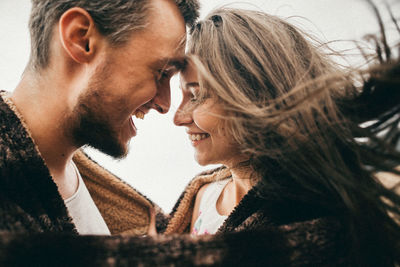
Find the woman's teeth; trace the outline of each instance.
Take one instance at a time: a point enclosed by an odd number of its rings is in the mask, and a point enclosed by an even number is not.
[[[143,120],[145,115],[142,111],[138,110],[134,113],[134,116],[139,119]]]
[[[190,134],[189,137],[190,140],[193,141],[198,141],[206,138],[209,137],[209,134]]]

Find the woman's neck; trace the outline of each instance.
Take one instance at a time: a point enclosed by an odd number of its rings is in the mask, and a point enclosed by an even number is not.
[[[229,215],[232,211],[239,203],[248,192],[255,184],[258,180],[256,175],[250,166],[239,166],[241,167],[230,168],[232,179],[225,187],[217,201],[217,211],[222,215]]]
[[[232,168],[230,169],[232,176],[232,183],[236,198],[236,203],[237,205],[240,201],[255,184],[258,180],[258,177],[250,166],[241,166],[239,167]]]

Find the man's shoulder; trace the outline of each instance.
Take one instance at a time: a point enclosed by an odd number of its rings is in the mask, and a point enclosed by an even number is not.
[[[7,92],[1,91],[0,94],[0,177],[14,177],[17,173],[27,175],[28,172],[32,171],[32,166],[41,173],[43,172],[43,162],[33,141],[28,130],[24,125],[23,121],[18,114],[15,106],[10,99]]]
[[[1,146],[6,145],[11,141],[11,142],[17,139],[22,136],[25,136],[26,134],[24,127],[21,121],[16,112],[16,107],[12,103],[9,97],[9,93],[4,91],[0,91],[0,138],[2,139]]]
[[[14,113],[4,99],[5,93],[3,90],[0,94],[0,168],[3,168],[7,159],[11,156],[11,148],[15,146],[14,142],[16,137],[18,137],[20,134],[16,132],[14,126],[18,121],[18,119]]]

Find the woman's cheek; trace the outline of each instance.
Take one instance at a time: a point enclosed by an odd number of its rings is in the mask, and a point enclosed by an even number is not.
[[[215,114],[211,108],[208,108],[208,110],[205,106],[204,108],[198,109],[194,111],[193,116],[194,122],[196,123],[197,127],[201,129],[201,130],[210,134],[213,134],[216,130],[220,121],[219,118],[212,114]]]

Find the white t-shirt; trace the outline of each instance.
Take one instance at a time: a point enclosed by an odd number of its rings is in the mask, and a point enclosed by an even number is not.
[[[199,214],[197,219],[195,223],[191,234],[194,235],[215,234],[219,228],[221,226],[228,216],[222,215],[219,214],[216,207],[217,201],[222,191],[231,179],[224,179],[226,180],[217,181],[209,184],[205,190],[200,203],[199,210]]]
[[[93,200],[77,168],[73,162],[73,164],[79,180],[78,188],[74,195],[64,201],[70,215],[71,216],[79,234],[84,235],[110,235],[110,232],[103,218]]]

